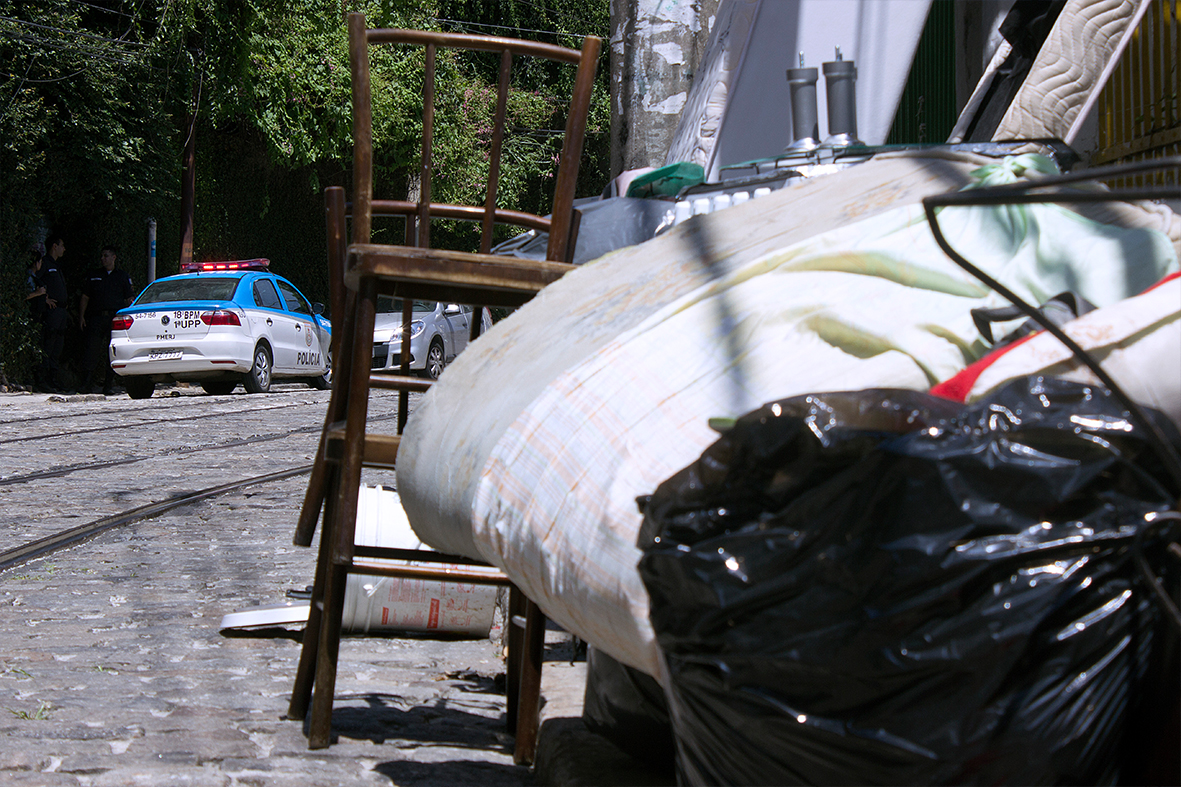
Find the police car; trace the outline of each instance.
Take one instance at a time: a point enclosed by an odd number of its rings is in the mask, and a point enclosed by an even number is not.
[[[312,305],[289,281],[268,271],[268,259],[184,263],[181,274],[162,278],[149,285],[130,306],[117,312],[112,321],[110,363],[133,400],[151,397],[156,382],[171,380],[197,382],[210,394],[229,394],[240,382],[249,393],[267,392],[275,379],[300,379],[321,390],[330,386],[330,325],[320,304]]]

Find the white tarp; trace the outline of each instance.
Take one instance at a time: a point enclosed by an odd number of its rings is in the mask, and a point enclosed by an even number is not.
[[[707,418],[738,415],[772,399],[813,391],[895,386],[923,389],[954,374],[984,352],[968,310],[1003,303],[944,256],[932,240],[917,199],[964,185],[978,160],[962,157],[889,156],[710,216],[699,216],[652,242],[613,253],[566,276],[467,350],[412,415],[400,451],[397,483],[410,521],[422,540],[439,549],[483,558],[503,569],[550,617],[620,661],[655,674],[655,653],[634,543],[640,519],[634,500],[696,457],[714,439]],[[967,257],[1036,303],[1069,288],[1101,306],[1135,294],[1178,265],[1173,245],[1161,231],[1102,226],[1055,206],[1024,208],[957,208],[944,211],[944,233]],[[1014,178],[1033,159],[993,166],[992,179]],[[1130,210],[1133,223],[1162,225],[1161,215]]]

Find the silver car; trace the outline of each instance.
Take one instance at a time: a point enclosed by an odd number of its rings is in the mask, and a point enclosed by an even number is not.
[[[473,307],[426,301],[413,301],[410,331],[410,368],[431,379],[437,379],[444,369],[467,345],[473,313]],[[387,296],[379,296],[374,330],[372,368],[396,373],[400,367],[402,342],[402,300]],[[482,310],[483,316],[482,332],[492,326],[487,310]]]

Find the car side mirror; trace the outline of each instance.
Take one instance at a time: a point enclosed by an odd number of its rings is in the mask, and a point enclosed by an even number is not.
[[[312,310],[314,314],[319,315],[323,315],[325,312],[325,305],[319,302],[312,302]]]
[[[456,304],[448,304],[444,310],[444,314],[450,315],[459,314],[461,311],[460,306]]]

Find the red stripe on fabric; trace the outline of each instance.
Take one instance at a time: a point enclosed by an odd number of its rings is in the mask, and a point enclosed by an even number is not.
[[[1043,332],[1039,331],[1028,335],[986,355],[949,379],[929,389],[929,393],[936,396],[958,402],[964,402],[977,380],[985,370],[1010,351]]]
[[[978,379],[985,370],[1010,351],[1043,332],[1038,330],[1000,349],[994,350],[949,379],[929,389],[930,394],[954,401],[964,402]],[[1141,294],[1149,292],[1181,276],[1181,270],[1164,277],[1155,284],[1144,290]]]

